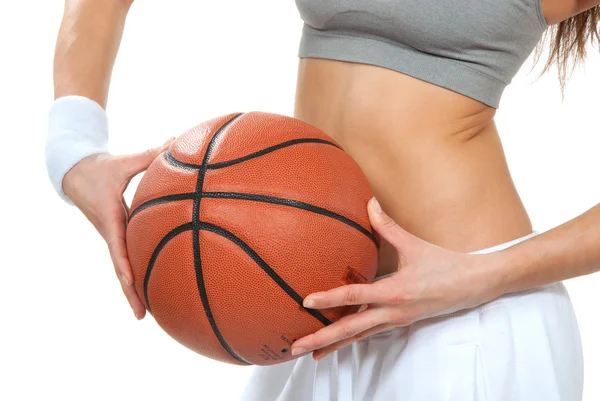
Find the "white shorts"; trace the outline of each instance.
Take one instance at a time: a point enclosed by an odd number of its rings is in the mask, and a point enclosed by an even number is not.
[[[563,283],[558,282],[515,293],[507,294],[478,307],[416,322],[410,326],[393,328],[358,341],[329,355],[316,363],[309,354],[291,361],[271,366],[255,366],[240,401],[514,401],[581,401],[583,386],[583,360],[581,340],[576,318],[569,296]],[[487,253],[504,249],[539,233],[535,231],[528,235],[506,243],[471,253]]]

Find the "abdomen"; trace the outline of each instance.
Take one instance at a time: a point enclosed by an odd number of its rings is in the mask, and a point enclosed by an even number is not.
[[[532,226],[509,173],[501,142],[493,120],[495,110],[463,95],[394,71],[372,66],[319,59],[300,59],[296,98],[295,117],[318,127],[334,138],[357,162],[365,174],[375,195],[386,212],[401,226],[418,237],[448,249],[467,252],[498,244],[531,233]],[[381,252],[379,276],[396,269],[395,252],[384,245]]]

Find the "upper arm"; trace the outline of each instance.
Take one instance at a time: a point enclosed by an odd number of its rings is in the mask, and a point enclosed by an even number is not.
[[[557,24],[567,19],[583,12],[600,4],[600,0],[537,0],[541,1],[542,11],[549,25]]]

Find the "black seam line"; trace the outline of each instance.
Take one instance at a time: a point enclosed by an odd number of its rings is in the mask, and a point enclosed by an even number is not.
[[[144,297],[149,311],[151,312],[151,306],[149,300],[148,290],[149,282],[154,266],[158,256],[166,244],[175,237],[187,231],[198,231],[203,230],[212,232],[229,240],[242,249],[266,274],[296,302],[302,306],[302,297],[297,293],[271,268],[269,264],[265,261],[246,243],[241,239],[229,231],[223,228],[207,222],[197,222],[196,224],[190,222],[177,227],[164,236],[154,251],[148,265],[144,279]],[[305,311],[325,325],[330,325],[332,322],[316,309],[309,309],[302,307]],[[226,350],[229,346],[222,342]],[[240,358],[240,362],[250,364]],[[222,337],[216,336],[220,341]]]
[[[203,276],[199,237],[200,227],[200,206],[204,181],[206,172],[206,168],[212,152],[216,144],[216,140],[222,132],[224,132],[230,124],[242,115],[241,113],[233,117],[225,123],[214,133],[207,146],[202,165],[198,172],[192,217],[193,231],[193,238],[194,266],[197,286],[200,298],[207,318],[215,335],[222,346],[230,355],[241,363],[251,365],[251,364],[238,355],[229,345],[224,338],[217,325],[211,310]]]
[[[287,141],[250,154],[246,156],[228,161],[211,164],[207,164],[206,166],[187,163],[178,160],[168,151],[163,152],[168,163],[172,165],[183,169],[197,171],[205,167],[209,170],[218,169],[226,167],[246,161],[272,152],[283,148],[303,143],[314,143],[323,144],[335,147],[342,150],[339,146],[332,142],[317,138],[304,138]]]
[[[223,228],[207,222],[199,222],[198,224],[200,229],[212,232],[229,240],[235,244],[245,252],[249,257],[253,259],[258,266],[266,273],[270,276],[273,281],[282,289],[296,302],[302,307],[303,299],[294,289],[273,270],[268,263],[261,258],[248,244],[231,232]],[[303,309],[318,320],[325,325],[330,325],[332,322],[323,315],[319,310],[313,309],[308,309],[303,307]]]
[[[164,237],[155,248],[150,260],[148,266],[144,280],[144,295],[149,311],[150,307],[147,291],[148,283],[153,266],[158,255],[168,241],[183,231],[194,229],[194,222],[199,221],[198,211],[202,188],[203,177],[200,171],[197,178],[196,191],[193,193],[177,194],[154,199],[141,205],[132,212],[129,219],[142,210],[155,204],[164,203],[181,199],[194,199],[194,207],[193,211],[192,222],[175,228]],[[224,124],[213,136],[207,147],[207,153],[216,135],[234,120],[242,114],[240,113]],[[171,156],[168,150],[164,154],[169,162],[176,165],[185,163],[180,162]],[[208,158],[206,154],[204,164]]]
[[[298,208],[334,218],[356,229],[365,235],[379,248],[379,243],[373,234],[357,223],[343,216],[331,211],[309,204],[300,201],[253,194],[226,192],[202,192],[201,197],[213,198],[246,200],[277,204],[292,207]],[[130,220],[141,211],[152,206],[175,201],[195,199],[197,193],[185,193],[156,198],[146,202],[137,207],[130,215]]]
[[[233,117],[222,126],[213,136],[209,144],[208,144],[204,159],[201,167],[206,167],[208,164],[211,155],[215,145],[216,145],[216,140],[221,133],[225,131],[227,127],[244,114],[240,113]]]
[[[261,195],[243,193],[227,192],[203,192],[201,197],[220,199],[234,199],[254,201],[282,205],[292,207],[312,212],[332,218],[337,220],[357,230],[369,238],[379,250],[379,243],[373,234],[362,226],[354,221],[348,218],[329,210],[300,201]]]
[[[193,226],[194,265],[195,266],[197,286],[206,316],[211,326],[213,332],[224,349],[234,358],[243,364],[252,365],[252,364],[241,357],[231,348],[224,338],[217,325],[208,301],[208,297],[205,286],[201,264],[200,253],[199,232],[200,234],[200,223],[194,221]]]
[[[169,150],[168,150],[163,153],[167,162],[172,165],[183,169],[195,171],[201,170],[202,166],[193,164],[185,163],[178,160],[174,157],[172,155]]]
[[[199,225],[192,222],[190,222],[177,227],[171,231],[165,236],[163,238],[155,249],[148,265],[144,279],[144,297],[149,311],[151,312],[151,308],[149,300],[148,289],[149,282],[157,257],[167,243],[181,233],[188,231],[193,231],[194,236],[198,235]],[[251,363],[238,356],[229,346],[224,340],[217,328],[211,311],[207,308],[207,304],[204,303],[204,299],[202,299],[204,308],[214,333],[221,344],[228,353],[243,364],[252,365]]]
[[[166,196],[153,199],[143,203],[131,212],[129,218],[130,220],[136,215],[142,211],[150,207],[160,204],[166,203],[183,200],[193,200],[196,194],[197,193],[193,192],[191,193],[184,193]]]
[[[218,169],[226,167],[240,163],[275,151],[280,149],[298,144],[305,143],[315,143],[328,145],[333,146],[341,150],[339,146],[329,141],[317,138],[304,138],[292,140],[276,145],[267,148],[233,160],[223,162],[215,163],[207,165],[207,169]]]
[[[149,300],[148,291],[149,280],[157,258],[160,253],[166,244],[175,237],[183,232],[188,231],[193,229],[193,224],[190,222],[177,227],[164,236],[156,247],[149,261],[146,271],[144,279],[143,288],[144,298],[149,311],[151,312],[151,308]]]

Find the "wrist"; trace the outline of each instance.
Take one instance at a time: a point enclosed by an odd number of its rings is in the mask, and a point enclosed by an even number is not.
[[[94,154],[83,159],[73,166],[65,175],[62,181],[62,188],[67,197],[74,202],[78,192],[78,189],[84,188],[84,183],[92,178],[90,176],[91,170],[87,165],[95,163],[102,154]]]
[[[473,296],[477,299],[478,303],[488,302],[508,292],[510,287],[510,273],[507,268],[509,264],[506,259],[506,255],[502,254],[502,250],[494,253],[468,255],[468,271],[469,275],[468,280],[474,290]]]
[[[478,262],[480,269],[483,273],[483,279],[486,287],[492,299],[496,298],[507,293],[514,292],[520,290],[518,283],[520,282],[519,277],[520,270],[517,255],[514,254],[514,249],[509,248],[498,251],[474,256],[478,257]]]
[[[104,109],[97,103],[90,99],[79,96],[66,96],[56,100],[50,110],[48,132],[46,147],[46,164],[49,177],[58,195],[69,204],[73,203],[64,190],[63,185],[64,178],[71,169],[83,159],[95,154],[108,153],[108,121]]]

